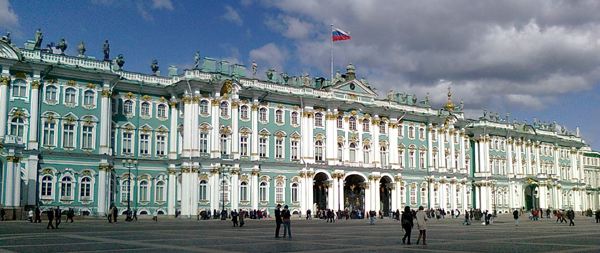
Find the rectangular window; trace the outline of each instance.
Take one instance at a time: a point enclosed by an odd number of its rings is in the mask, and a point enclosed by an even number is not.
[[[298,160],[298,141],[296,140],[292,140],[291,143],[291,150],[290,148],[291,155],[290,153],[291,159],[292,161],[297,160]]]
[[[74,136],[75,130],[74,132],[75,126],[74,124],[66,124],[64,125],[63,126],[63,147],[66,148],[74,148],[75,146]]]
[[[248,155],[248,137],[246,136],[242,136],[240,139],[240,155],[243,157],[247,157]]]
[[[122,153],[127,154],[131,154],[132,152],[132,143],[133,139],[132,137],[132,133],[126,132],[124,133],[123,134],[123,144]]]
[[[275,158],[278,159],[282,159],[283,157],[283,139],[276,139],[275,148]]]
[[[206,154],[207,152],[208,154],[208,140],[207,133],[200,133],[199,139],[200,143],[199,147],[200,149],[200,153]]]
[[[44,125],[44,135],[43,144],[44,146],[53,147],[55,146],[55,132],[56,123],[52,122],[45,122]]]
[[[156,138],[156,155],[159,156],[164,156],[166,152],[166,136],[164,135],[157,135]]]
[[[83,126],[82,137],[82,149],[93,149],[95,144],[93,141],[93,136],[94,126]]]
[[[140,148],[139,146],[140,154],[143,155],[148,155],[149,153],[149,141],[150,135],[148,134],[141,134],[140,137]]]
[[[266,158],[267,156],[267,139],[265,138],[260,138],[259,141],[259,154],[260,158]]]
[[[283,186],[277,186],[276,189],[276,202],[279,203],[283,202],[284,200],[284,190]]]

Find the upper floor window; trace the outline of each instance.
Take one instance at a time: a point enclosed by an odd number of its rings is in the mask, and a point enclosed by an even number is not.
[[[148,102],[143,102],[141,105],[141,113],[140,111],[141,116],[150,116],[150,103]]]
[[[123,113],[127,115],[129,115],[133,114],[133,101],[129,100],[126,100],[123,104]]]
[[[315,143],[315,161],[323,161],[323,156],[324,150],[323,141],[319,140],[318,139]]]
[[[95,144],[94,139],[94,126],[92,125],[84,125],[82,129],[82,149],[93,149]]]
[[[56,146],[55,140],[57,139],[55,137],[56,133],[56,124],[55,122],[45,121],[44,124],[44,129],[43,135],[44,133],[43,140],[43,145],[47,147],[52,147]]]
[[[357,130],[356,122],[356,118],[354,117],[350,117],[349,120],[349,126],[350,130],[355,131]]]
[[[259,121],[263,122],[267,122],[268,118],[267,120],[267,108],[263,108],[265,107],[261,108],[260,107],[259,114]]]
[[[25,127],[24,121],[22,118],[16,117],[11,120],[11,126],[10,131],[11,129],[10,135],[19,137],[23,137],[24,133],[24,125]]]
[[[57,88],[54,86],[47,86],[46,88],[45,97],[46,101],[51,102],[56,102],[58,101],[57,94]]]
[[[73,198],[72,189],[73,191],[73,186],[71,177],[67,177],[69,176],[65,177],[61,180],[61,199],[71,199]]]
[[[281,110],[277,110],[276,113],[276,123],[281,124],[283,123],[283,111]]]
[[[53,181],[51,176],[50,176],[47,175],[42,178],[41,193],[42,198],[47,198],[52,196],[53,186]]]
[[[89,177],[85,177],[81,179],[80,190],[80,197],[84,199],[89,199],[91,196],[91,180]]]
[[[379,130],[380,134],[386,134],[386,122],[382,121],[379,124]]]
[[[84,93],[84,105],[91,106],[95,104],[95,92],[91,90],[86,90]]]
[[[298,125],[298,113],[296,112],[292,112],[291,117],[291,124],[294,125]]]
[[[315,116],[315,127],[323,127],[323,115],[320,113],[316,113]]]
[[[221,102],[219,107],[220,111],[220,116],[223,117],[229,117],[228,103],[226,101],[222,101],[224,102]]]
[[[21,80],[16,80],[18,81],[14,81],[12,87],[12,96],[15,97],[26,97],[27,95],[27,85],[25,81]]]
[[[75,89],[73,88],[67,88],[65,91],[65,103],[72,104],[76,103],[76,93],[77,93]]]
[[[249,118],[249,107],[245,105],[244,105],[240,107],[240,118],[243,120],[248,120]]]
[[[368,119],[364,119],[363,122],[363,132],[369,132],[370,130],[370,121]]]
[[[159,104],[157,108],[157,116],[160,118],[166,118],[167,116],[166,109],[166,105],[164,104]]]
[[[200,114],[205,115],[209,114],[209,109],[208,111],[209,105],[209,104],[208,100],[202,100],[200,103]]]
[[[341,128],[339,129],[343,128],[343,118],[342,116],[338,116],[337,119],[337,128]]]

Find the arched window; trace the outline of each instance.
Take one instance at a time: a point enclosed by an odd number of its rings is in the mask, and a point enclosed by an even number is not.
[[[298,125],[298,113],[296,112],[292,112],[291,117],[291,124],[294,125]]]
[[[240,201],[248,201],[248,183],[246,181],[242,181],[240,185]]]
[[[410,187],[410,205],[415,206],[416,206],[417,188],[415,187]]]
[[[221,183],[219,187],[220,193],[221,201],[228,202],[229,202],[229,185],[228,181],[224,179],[225,180],[221,180]]]
[[[421,205],[425,205],[424,206],[428,204],[427,198],[428,193],[427,188],[423,187],[422,189],[421,187]],[[434,197],[436,203],[438,202],[437,197],[437,191],[435,194],[436,197]]]
[[[314,121],[315,119],[315,127],[323,127],[323,115],[320,113],[316,113],[315,116]]]
[[[229,117],[228,102],[224,101],[222,102],[221,102],[219,107],[220,111],[220,116],[223,117]]]
[[[208,194],[207,189],[207,181],[205,180],[201,180],[199,184],[199,200],[202,201],[206,201],[207,199]]]
[[[277,182],[275,186],[275,201],[278,203],[282,203],[285,201],[284,198],[284,184],[281,182]]]
[[[410,126],[408,130],[408,132],[409,136],[407,136],[411,139],[414,139],[414,127]]]
[[[11,120],[11,130],[10,135],[18,137],[24,137],[24,121],[22,118],[16,117]]]
[[[85,177],[81,179],[80,192],[80,197],[83,199],[90,199],[91,197],[91,180],[89,177]]]
[[[388,164],[387,154],[388,156],[387,148],[385,146],[381,146],[383,147],[380,147],[380,157],[382,166],[387,166]]]
[[[414,169],[415,167],[415,152],[413,151],[409,151],[409,168]]]
[[[263,107],[264,108],[260,108],[259,113],[259,121],[263,122],[267,122],[268,121],[267,114],[267,109]]]
[[[150,116],[150,103],[148,102],[143,102],[141,105],[141,116]]]
[[[419,139],[424,139],[425,137],[424,130],[423,128],[419,128]]]
[[[370,121],[368,119],[364,119],[362,124],[363,128],[363,132],[369,132],[370,130]]]
[[[91,90],[86,90],[84,93],[84,105],[91,106],[93,106],[95,103],[95,92]]]
[[[364,164],[369,164],[370,162],[370,147],[368,145],[364,145],[363,148],[363,156]]]
[[[398,163],[400,167],[400,168],[404,168],[404,150],[401,148],[399,148],[398,151]]]
[[[222,156],[223,155],[228,155],[229,153],[228,139],[228,135],[224,134],[221,134],[220,151]]]
[[[126,100],[123,104],[123,113],[127,115],[129,115],[133,114],[133,101],[129,100]]]
[[[141,180],[139,187],[139,200],[142,201],[149,201],[149,194],[148,189],[149,191],[148,184],[149,184],[148,181],[144,181],[146,180],[142,181]]]
[[[291,186],[291,201],[294,202],[298,202],[298,185],[297,183],[293,183]]]
[[[355,143],[351,143],[349,146],[349,162],[356,162],[356,145]]]
[[[52,178],[52,177],[47,175],[42,178],[41,197],[44,198],[51,198],[52,196],[53,185]]]
[[[284,155],[283,149],[283,145],[284,139],[282,138],[276,138],[275,141],[275,158],[278,159],[283,159]]]
[[[317,140],[315,143],[315,161],[323,161],[323,150],[324,152],[323,142],[321,140]]]
[[[21,80],[17,80],[13,82],[12,87],[12,96],[15,97],[27,97],[27,85],[25,81]]]
[[[202,100],[200,103],[200,114],[205,115],[209,114],[209,109],[208,111],[209,104],[208,100]]]
[[[127,179],[122,181],[121,190],[121,200],[122,202],[126,202],[130,200],[131,197],[129,193],[130,193],[130,183],[129,179]]]
[[[240,118],[244,120],[248,120],[249,118],[249,116],[248,112],[249,110],[248,106],[244,105],[240,107]]]
[[[200,153],[204,154],[208,153],[208,134],[203,132],[202,131],[199,135],[200,149]]]
[[[76,90],[73,88],[67,88],[65,91],[65,103],[73,104],[76,103]]]
[[[338,116],[337,119],[337,128],[341,128],[339,129],[343,128],[343,118],[342,116]]]
[[[165,104],[159,104],[157,107],[157,117],[161,118],[165,118],[167,117],[166,106]]]
[[[46,87],[45,97],[46,101],[51,102],[57,102],[57,89],[55,86],[51,85]]]
[[[264,202],[268,201],[267,188],[267,183],[265,182],[261,182],[259,186],[259,201]]]
[[[350,130],[356,131],[357,129],[356,122],[356,118],[354,117],[350,117],[349,120],[349,126]]]
[[[165,201],[165,182],[163,181],[158,181],[156,184],[156,201],[162,202]]]
[[[420,169],[426,169],[425,159],[426,155],[425,157],[425,152],[421,151],[420,153],[419,151],[419,159]]]
[[[281,124],[283,124],[284,123],[283,118],[283,110],[277,110],[276,113],[276,123]]]
[[[240,138],[240,155],[243,157],[247,157],[248,155],[248,136],[246,136],[242,135]]]
[[[63,177],[61,181],[61,199],[73,199],[72,188],[73,190],[72,178],[70,177]]]

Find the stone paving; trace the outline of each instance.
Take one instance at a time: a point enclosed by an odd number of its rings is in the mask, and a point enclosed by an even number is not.
[[[274,220],[247,220],[244,228],[232,227],[231,221],[210,220],[200,221],[185,218],[159,217],[157,224],[147,217],[142,217],[136,222],[121,221],[117,224],[108,224],[106,220],[96,219],[77,220],[73,223],[61,223],[60,229],[46,230],[46,223],[34,224],[24,221],[0,222],[0,252],[201,252],[400,252],[600,252],[600,226],[592,218],[577,216],[574,228],[563,224],[555,223],[555,219],[541,219],[537,221],[529,221],[525,216],[520,219],[519,226],[515,226],[511,215],[504,214],[497,217],[493,225],[485,226],[475,222],[470,226],[461,226],[462,219],[456,219],[428,220],[427,246],[414,245],[419,231],[413,230],[412,245],[401,245],[402,232],[399,222],[385,218],[376,220],[375,225],[369,225],[369,220],[341,220],[329,225],[323,220],[292,220],[292,228],[293,238],[274,238]]]

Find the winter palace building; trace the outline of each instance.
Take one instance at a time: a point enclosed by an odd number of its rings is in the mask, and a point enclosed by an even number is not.
[[[17,217],[35,205],[45,209],[58,205],[91,215],[104,215],[112,205],[123,213],[129,206],[142,214],[152,213],[194,215],[200,210],[273,210],[277,204],[287,204],[295,212],[323,209],[397,210],[407,206],[466,210],[472,208],[505,212],[515,208],[599,209],[600,152],[592,151],[579,134],[555,123],[535,122],[529,124],[491,113],[476,119],[465,118],[462,103],[455,105],[448,90],[448,103],[441,108],[431,108],[428,97],[419,101],[415,95],[391,92],[382,100],[365,79],[357,79],[353,64],[331,81],[306,75],[295,77],[269,69],[264,80],[256,77],[256,64],[248,72],[245,66],[207,58],[197,60],[195,68],[178,73],[177,67],[169,66],[167,75],[161,75],[156,65],[151,75],[123,71],[123,58],[103,61],[83,54],[71,56],[37,48],[29,40],[22,49],[3,39],[0,43],[0,205]]]

